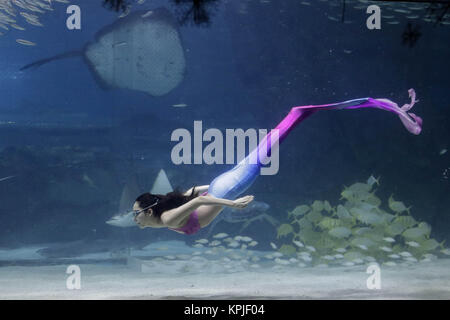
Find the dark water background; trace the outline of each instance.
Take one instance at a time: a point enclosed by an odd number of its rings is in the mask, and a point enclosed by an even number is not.
[[[409,134],[394,115],[374,110],[339,111],[318,113],[295,129],[281,146],[280,169],[278,175],[260,177],[248,192],[271,205],[270,214],[282,221],[287,218],[286,211],[317,199],[328,200],[335,206],[343,186],[367,179],[370,175],[381,176],[381,185],[377,193],[385,203],[390,195],[412,207],[412,216],[432,224],[432,236],[440,241],[450,238],[450,181],[443,177],[443,171],[450,166],[450,153],[440,155],[441,149],[450,148],[449,106],[450,27],[420,22],[422,36],[414,47],[402,46],[401,35],[407,23],[407,18],[399,18],[399,25],[384,24],[381,30],[370,31],[365,26],[365,13],[348,9],[347,16],[352,25],[326,19],[326,13],[339,17],[340,9],[319,1],[309,8],[294,0],[278,0],[263,5],[257,1],[249,1],[246,14],[239,14],[239,1],[220,2],[207,27],[180,26],[187,63],[186,77],[180,86],[164,97],[152,97],[142,93],[123,90],[103,91],[96,83],[81,59],[60,60],[31,72],[18,73],[20,67],[34,60],[82,47],[101,27],[114,21],[118,14],[101,8],[100,1],[73,1],[82,7],[82,31],[70,31],[65,28],[65,5],[57,4],[54,11],[41,17],[44,28],[27,27],[26,38],[39,44],[33,48],[16,44],[17,33],[11,32],[0,38],[0,121],[16,121],[15,125],[0,125],[0,177],[12,175],[17,177],[0,183],[0,247],[17,246],[33,243],[72,241],[87,238],[116,238],[126,236],[136,240],[187,239],[183,235],[160,229],[118,229],[105,224],[106,219],[116,213],[124,183],[131,174],[137,173],[142,191],[149,190],[159,169],[165,169],[173,185],[188,188],[193,185],[206,184],[229,167],[217,165],[172,165],[170,135],[175,128],[186,128],[192,132],[194,120],[203,120],[203,128],[272,128],[295,105],[322,104],[364,97],[387,98],[400,104],[408,102],[407,90],[414,87],[420,101],[412,110],[424,119],[423,133],[417,137]],[[270,240],[277,234],[274,228],[262,222],[257,222],[245,233],[259,240]],[[147,1],[141,8],[152,9],[166,2]],[[216,230],[233,233],[234,225],[223,223]],[[82,175],[87,175],[97,187],[87,184]],[[187,108],[172,108],[176,103],[187,103]]]

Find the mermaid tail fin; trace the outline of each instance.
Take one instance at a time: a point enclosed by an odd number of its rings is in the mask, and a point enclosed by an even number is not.
[[[411,99],[411,103],[410,104],[406,104],[401,107],[402,110],[404,111],[408,111],[413,107],[415,103],[419,102],[419,100],[416,100],[416,94],[414,89],[409,89],[408,92]]]
[[[423,122],[421,118],[413,113],[407,112],[420,100],[416,100],[416,94],[414,89],[407,90],[412,101],[408,104],[404,104],[401,108],[394,102],[388,99],[382,98],[375,99],[371,98],[366,98],[351,100],[333,104],[317,105],[301,106],[295,107],[292,109],[305,110],[320,110],[343,109],[353,109],[369,107],[370,108],[377,108],[396,113],[408,131],[416,135],[420,134]]]
[[[260,173],[261,166],[267,163],[267,158],[273,148],[279,145],[286,137],[291,130],[302,121],[319,110],[345,109],[372,108],[380,109],[392,112],[398,115],[403,124],[408,131],[416,135],[420,133],[422,129],[422,119],[413,113],[408,111],[418,102],[414,89],[409,89],[409,95],[411,102],[400,107],[394,102],[390,100],[381,98],[381,99],[366,98],[351,100],[334,104],[301,106],[293,107],[285,118],[272,130],[265,136],[256,149],[252,151],[249,155],[232,169],[219,176],[211,182],[208,193],[217,197],[222,198],[234,199],[248,189]],[[257,159],[256,164],[253,159]]]
[[[379,106],[379,108],[396,113],[397,114],[407,130],[413,134],[417,135],[421,133],[423,121],[422,118],[411,112],[407,112],[420,100],[416,100],[416,94],[414,89],[408,89],[410,99],[411,97],[411,102],[408,104],[404,104],[401,108],[394,102],[387,99],[371,99],[382,103],[385,105]]]

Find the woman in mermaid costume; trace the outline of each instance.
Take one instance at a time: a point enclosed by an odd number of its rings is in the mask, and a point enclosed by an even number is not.
[[[415,91],[410,88],[409,95],[411,102],[400,107],[395,103],[387,99],[362,98],[333,104],[301,106],[293,107],[284,119],[274,129],[270,131],[251,153],[230,170],[216,177],[209,185],[194,187],[184,193],[177,191],[162,195],[156,195],[148,193],[143,194],[136,199],[133,208],[135,215],[134,221],[142,228],[146,227],[161,228],[165,227],[177,232],[187,234],[194,234],[200,229],[206,226],[227,206],[235,208],[245,208],[254,198],[250,195],[237,198],[250,187],[259,174],[262,167],[267,164],[266,159],[271,150],[282,142],[293,128],[308,117],[320,110],[345,109],[374,108],[385,110],[397,114],[407,130],[413,134],[418,135],[422,128],[422,119],[409,111],[417,101]]]

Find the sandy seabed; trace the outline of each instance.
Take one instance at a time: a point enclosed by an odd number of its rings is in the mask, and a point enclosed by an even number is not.
[[[301,269],[287,268],[280,270],[265,269],[224,274],[205,273],[201,274],[157,274],[145,273],[125,265],[81,264],[81,289],[77,290],[66,289],[67,265],[31,267],[0,267],[0,299],[176,299],[450,299],[450,258],[426,265],[419,265],[407,268],[404,267],[381,269],[381,289],[367,289],[366,281],[369,276],[364,267],[305,268]]]
[[[37,248],[31,248],[27,251],[21,250],[19,254],[9,251],[7,255],[0,251],[0,260],[3,264],[0,268],[0,299],[450,299],[450,259],[439,259],[425,263],[416,263],[408,266],[400,265],[394,267],[380,266],[381,289],[367,289],[367,280],[371,275],[367,273],[368,264],[346,267],[339,266],[321,267],[310,267],[261,265],[257,268],[242,267],[236,262],[220,259],[212,260],[201,256],[194,258],[188,254],[183,261],[183,254],[174,260],[159,258],[152,260],[141,252],[135,252],[133,257],[112,260],[108,254],[87,255],[77,260],[71,259],[61,262],[46,264],[33,253]],[[70,264],[77,264],[81,272],[81,289],[67,290],[66,281],[71,276],[65,272]],[[28,261],[28,264],[8,265],[8,261]],[[22,260],[25,253],[29,260]],[[234,263],[234,268],[229,267]]]

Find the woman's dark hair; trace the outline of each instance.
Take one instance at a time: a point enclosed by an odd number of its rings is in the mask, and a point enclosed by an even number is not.
[[[181,192],[177,189],[165,195],[146,193],[139,196],[136,200],[141,208],[143,209],[150,206],[154,204],[158,201],[156,205],[151,208],[155,217],[160,217],[163,212],[176,208],[188,202],[197,196],[195,192],[195,186],[190,195],[186,196]]]

